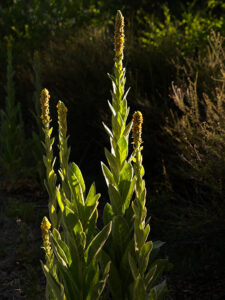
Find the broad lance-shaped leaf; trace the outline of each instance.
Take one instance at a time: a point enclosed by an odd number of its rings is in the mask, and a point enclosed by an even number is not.
[[[85,183],[81,172],[78,166],[77,166],[74,162],[69,165],[69,175],[71,178],[71,182],[74,182],[76,185],[76,182],[77,180],[80,185],[82,189],[83,194],[84,193],[86,188],[85,187]]]
[[[117,269],[114,265],[113,262],[111,262],[110,269],[109,277],[107,282],[110,288],[111,294],[112,292],[113,299],[119,299],[117,300],[123,299],[122,292],[122,283],[120,279],[120,274],[119,274]],[[104,270],[109,262],[110,262],[111,258],[104,250],[101,253],[101,260],[100,260],[102,269],[103,268]]]
[[[140,250],[139,259],[139,268],[141,272],[141,274],[142,276],[145,272],[148,266],[149,258],[151,251],[153,247],[153,245],[152,241],[148,241],[150,242],[145,243]]]
[[[117,252],[120,251],[119,255],[121,258],[127,246],[129,239],[129,227],[126,221],[126,219],[122,216],[116,216],[113,218],[112,225],[112,229],[113,245],[114,249],[117,249]]]
[[[64,289],[62,284],[58,283],[54,277],[52,275],[49,270],[47,266],[43,264],[42,260],[41,262],[42,268],[45,275],[48,283],[50,286],[57,300],[64,300]]]
[[[63,212],[64,210],[64,205],[62,197],[60,190],[60,186],[57,186],[56,189],[56,195],[59,206],[61,211]]]
[[[128,126],[127,124],[123,133],[123,135],[127,137],[128,136],[129,136],[131,130],[133,125],[133,124],[132,120],[129,124],[128,122]]]
[[[87,196],[85,202],[87,206],[93,206],[95,204],[95,200],[94,199],[96,195],[96,192],[95,183],[92,183],[92,184],[90,188]],[[99,196],[100,198],[100,194],[98,194]]]
[[[137,279],[139,275],[139,273],[135,260],[131,254],[129,252],[128,256],[130,267],[130,268],[132,272],[132,274],[135,280],[137,280]]]
[[[86,267],[86,271],[84,275],[83,282],[83,295],[82,299],[87,299],[87,300],[91,299],[95,300],[95,298],[93,298],[93,287],[99,282],[100,278],[100,272],[98,262],[95,260],[94,260]]]
[[[149,284],[148,289],[153,287],[154,285],[160,277],[163,272],[165,268],[168,264],[168,260],[166,259],[159,259],[157,260],[153,263],[151,267],[155,267],[153,266],[157,265],[157,267],[153,277]]]
[[[131,199],[133,194],[134,189],[136,181],[136,177],[135,176],[129,184],[129,188],[124,202],[122,208],[123,213],[129,208]]]
[[[154,289],[156,292],[156,299],[159,300],[163,300],[164,298],[164,297],[168,291],[167,288],[165,279],[164,281],[154,287]]]
[[[108,279],[109,275],[110,268],[111,262],[109,261],[105,268],[103,272],[103,276],[102,280],[99,281],[94,287],[92,293],[92,299],[89,299],[91,300],[93,299],[98,300],[100,297],[105,287],[107,279]]]
[[[84,254],[84,258],[87,264],[88,266],[92,260],[96,257],[102,248],[106,241],[111,231],[112,226],[112,222],[111,222],[105,226],[93,239],[86,250]]]
[[[63,241],[62,241],[59,233],[57,229],[53,229],[53,232],[52,237],[56,245],[60,247],[58,248],[61,248],[61,254],[62,252],[61,256],[63,256],[65,261],[66,261],[67,265],[70,266],[72,262],[69,246],[68,248],[67,244]],[[58,237],[56,240],[56,236]]]
[[[105,148],[105,155],[109,165],[111,169],[111,171],[114,177],[115,181],[118,181],[120,175],[120,171],[119,162],[118,162],[116,157]]]
[[[151,267],[148,271],[145,277],[145,286],[148,287],[150,286],[151,282],[154,277],[155,273],[157,269],[157,265],[155,265]]]
[[[114,179],[113,176],[113,175],[106,165],[102,162],[101,163],[102,171],[106,181],[107,187],[110,184],[114,185],[116,184]]]
[[[109,184],[108,193],[109,191],[110,202],[111,202],[114,213],[118,215],[121,214],[122,206],[122,201],[121,196],[119,192],[113,185]]]
[[[127,139],[123,136],[118,140],[117,145],[117,146],[116,150],[118,155],[120,159],[120,164],[121,164],[126,160],[128,153],[128,143]]]
[[[165,242],[159,241],[154,241],[153,244],[153,249],[152,249],[149,261],[150,264],[152,264],[157,256],[159,252],[161,247],[165,244]]]
[[[104,225],[108,224],[113,219],[114,215],[112,207],[109,203],[106,203],[106,204],[103,211],[103,219]]]
[[[133,296],[133,300],[139,299],[137,300],[145,300],[146,298],[146,293],[144,283],[142,277],[139,275],[135,281],[134,292],[132,296]]]

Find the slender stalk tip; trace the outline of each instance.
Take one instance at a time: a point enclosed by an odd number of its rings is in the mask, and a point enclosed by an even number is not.
[[[67,113],[68,109],[67,108],[62,101],[59,100],[57,105],[56,108],[57,106],[58,117],[58,121],[60,129],[60,130],[62,129],[66,130],[67,126],[67,120],[66,122],[67,117]]]
[[[41,223],[41,229],[43,234],[46,234],[49,230],[51,228],[51,224],[47,218],[48,217],[44,217]]]
[[[114,46],[115,56],[116,58],[121,60],[123,58],[124,40],[125,35],[124,34],[124,18],[121,12],[118,9],[115,21],[115,25],[114,40]]]
[[[49,93],[47,89],[43,89],[41,93],[40,101],[41,105],[42,112],[41,116],[42,122],[45,127],[48,127],[50,122],[49,109],[49,101],[50,97]]]
[[[139,148],[142,143],[142,137],[141,139],[142,131],[143,117],[141,112],[139,111],[135,111],[132,118],[133,123],[132,130],[132,135],[134,147],[135,149]]]
[[[42,236],[43,242],[43,247],[42,247],[45,251],[46,256],[47,260],[50,255],[51,253],[51,250],[49,238],[49,231],[51,227],[51,224],[47,218],[48,217],[44,217],[41,223]]]

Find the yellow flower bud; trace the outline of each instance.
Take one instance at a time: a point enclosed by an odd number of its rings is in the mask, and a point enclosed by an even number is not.
[[[139,111],[135,111],[137,112],[134,112],[132,120],[133,122],[132,131],[132,135],[134,147],[135,149],[140,147],[140,146],[142,142],[141,136],[142,132],[143,117],[141,112]]]
[[[51,223],[48,221],[47,217],[44,217],[41,223],[41,227],[42,233],[44,233],[48,232],[51,227]]]
[[[60,129],[61,131],[61,129],[65,131],[67,128],[67,122],[66,120],[67,116],[67,112],[68,110],[62,101],[59,101],[57,105],[58,119],[58,121]]]
[[[116,58],[121,59],[123,58],[124,40],[125,35],[124,34],[124,18],[122,15],[121,11],[118,10],[117,13],[115,21],[115,25],[114,40],[114,49]]]
[[[47,89],[43,89],[41,93],[40,101],[41,105],[42,112],[41,116],[42,122],[46,128],[47,127],[48,127],[50,122],[49,109],[49,101],[50,97],[49,93]]]

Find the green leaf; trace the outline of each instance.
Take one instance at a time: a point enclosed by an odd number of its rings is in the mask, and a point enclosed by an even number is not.
[[[150,264],[153,263],[159,252],[161,247],[165,244],[165,242],[159,241],[154,241],[153,243],[153,247],[150,257],[149,262]]]
[[[129,87],[126,92],[125,92],[122,100],[126,99],[128,94],[130,90],[130,87]]]
[[[105,226],[93,239],[86,250],[84,254],[84,258],[88,266],[95,258],[101,250],[109,235],[111,231],[112,224],[111,222]]]
[[[122,200],[119,192],[113,185],[109,184],[109,188],[108,189],[110,200],[113,210],[114,213],[118,215],[121,214],[122,204]]]
[[[56,195],[59,206],[61,211],[63,212],[64,210],[64,206],[63,201],[61,195],[60,186],[57,186],[56,189]]]
[[[120,170],[119,166],[119,162],[117,162],[117,158],[112,154],[105,148],[105,155],[107,160],[112,173],[113,173],[114,179],[117,181],[119,177],[120,173],[119,175]]]
[[[99,270],[99,266],[95,259],[93,260],[87,268],[84,274],[85,277],[84,282],[84,286],[83,293],[84,293],[82,298],[88,300],[92,300],[93,289],[95,285],[99,282],[99,274],[100,274]]]
[[[85,200],[86,205],[91,206],[95,204],[95,202],[93,202],[93,197],[95,197],[96,193],[95,183],[92,183],[92,184],[89,190],[88,194],[86,198],[86,202]]]
[[[163,281],[163,282],[154,287],[154,288],[156,291],[156,296],[157,294],[156,298],[157,300],[161,300],[165,298],[164,297],[168,291],[167,288],[166,284],[166,280]]]
[[[62,256],[64,257],[65,254],[65,259],[64,259],[69,266],[71,265],[72,261],[69,247],[67,245],[64,241],[61,240],[61,238],[60,234],[57,229],[54,228],[53,230],[52,237],[51,237],[54,241],[57,247],[57,244],[61,247],[62,251],[61,257]]]
[[[129,234],[128,236],[129,231],[129,227],[124,217],[122,216],[116,216],[113,218],[112,225],[112,231],[113,245],[114,249],[117,249],[117,253],[119,250],[119,255],[121,258],[126,249],[129,241]]]
[[[116,116],[116,112],[113,107],[112,105],[108,100],[108,104],[113,115],[114,116]]]
[[[157,298],[156,290],[154,289],[152,290],[151,291],[149,295],[148,294],[147,300],[156,300]]]
[[[118,271],[118,270],[112,262],[110,266],[110,270],[109,277],[107,282],[110,288],[111,294],[112,292],[113,299],[123,299],[122,284],[121,275]],[[101,253],[101,265],[105,270],[105,268],[110,261],[111,259],[109,255],[103,250]]]
[[[157,265],[155,265],[151,267],[148,271],[145,277],[145,283],[146,287],[150,286],[151,285],[151,281],[153,278],[157,269]]]
[[[58,262],[60,263],[63,268],[67,268],[69,263],[65,253],[63,249],[62,249],[57,241],[52,234],[51,236],[50,234],[51,247],[52,245],[53,250]]]
[[[148,288],[152,288],[158,279],[159,279],[168,263],[168,260],[166,259],[159,259],[157,260],[153,263],[151,267],[155,267],[153,266],[157,265],[157,268],[151,281],[148,287]]]
[[[121,181],[131,181],[133,174],[133,169],[131,163],[125,162],[124,161],[124,165],[121,171],[119,179],[121,183]]]
[[[132,273],[133,277],[135,281],[138,279],[139,274],[137,266],[135,260],[131,254],[128,254],[129,263]]]
[[[103,279],[98,282],[94,287],[93,289],[92,296],[91,300],[93,299],[98,300],[102,293],[106,284],[106,282],[109,276],[109,274],[111,262],[109,261],[106,266],[103,272]]]
[[[113,175],[107,167],[103,162],[101,162],[102,170],[104,176],[106,181],[107,187],[109,184],[109,183],[113,185],[115,185],[115,181],[114,180]]]
[[[123,136],[118,140],[117,145],[117,149],[120,159],[120,164],[121,164],[126,160],[128,153],[128,142],[126,138],[126,137]]]
[[[57,300],[64,300],[64,289],[62,284],[58,283],[54,277],[52,275],[49,270],[47,266],[43,264],[42,260],[41,262],[42,268],[45,275],[48,283],[50,286]]]
[[[110,129],[102,122],[103,126],[105,130],[109,136],[110,137],[113,139],[114,138],[112,133]]]
[[[120,108],[120,112],[122,117],[124,121],[126,121],[127,111],[127,103],[126,99],[124,99],[121,101]]]
[[[128,209],[130,205],[130,201],[132,197],[134,190],[136,181],[136,177],[134,177],[131,182],[129,186],[129,188],[124,202],[123,205],[122,209],[123,213]]]
[[[140,273],[143,275],[145,272],[147,268],[149,260],[149,256],[153,247],[153,245],[152,241],[148,241],[150,242],[145,243],[141,249],[139,255],[139,263]]]
[[[111,220],[112,221],[114,215],[112,207],[109,203],[106,203],[105,207],[104,205],[103,215],[103,219],[104,225],[108,224]]]
[[[132,121],[128,123],[128,126],[127,124],[124,131],[123,134],[125,137],[129,136],[131,130],[133,125],[133,122]]]
[[[85,222],[87,222],[91,219],[97,208],[99,203],[97,200],[99,199],[100,195],[96,195],[95,197],[92,197],[96,200],[94,205],[92,206],[85,206]]]
[[[135,286],[134,290],[133,299],[144,300],[146,299],[146,292],[143,280],[140,275],[139,275],[137,279],[135,281]]]
[[[81,172],[78,166],[77,166],[74,162],[69,165],[70,172],[70,176],[72,180],[72,182],[76,182],[77,180],[80,185],[83,193],[85,192],[85,183]]]

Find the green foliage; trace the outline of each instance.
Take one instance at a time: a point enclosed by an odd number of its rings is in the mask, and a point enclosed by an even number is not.
[[[51,252],[46,258],[46,265],[42,264],[47,281],[46,295],[47,299],[79,299],[99,299],[107,280],[110,267],[110,263],[107,264],[105,268],[100,271],[99,261],[99,257],[101,250],[111,231],[111,223],[107,224],[100,232],[96,226],[98,215],[97,207],[100,194],[96,194],[95,186],[93,183],[87,193],[86,186],[81,172],[78,166],[74,163],[69,163],[69,150],[67,146],[67,136],[66,115],[67,109],[60,100],[57,106],[58,112],[59,134],[59,147],[60,167],[59,172],[61,180],[61,186],[56,186],[56,174],[54,171],[54,166],[52,152],[52,146],[54,141],[51,137],[51,128],[49,131],[49,123],[44,123],[45,141],[44,145],[46,150],[46,155],[44,159],[47,172],[47,177],[46,186],[48,189],[50,201],[49,210],[51,220],[53,223],[53,229],[50,235],[51,248]],[[44,244],[44,248],[47,254],[47,248]],[[60,211],[57,210],[57,203],[59,207]],[[43,106],[48,102],[42,102]],[[47,94],[45,89],[45,96]]]
[[[207,1],[207,5],[201,8],[196,8],[195,1],[188,3],[187,7],[184,7],[180,15],[174,15],[170,10],[166,4],[162,5],[163,16],[163,20],[151,14],[146,14],[141,8],[138,12],[138,23],[144,28],[139,39],[142,44],[146,47],[152,46],[155,47],[159,47],[164,45],[164,47],[173,46],[179,49],[183,55],[195,54],[198,49],[207,44],[207,37],[212,29],[220,32],[223,34],[225,33],[224,20],[224,15],[222,14],[215,18],[215,13],[214,11],[215,7],[219,8],[222,12],[225,8],[222,1]]]

